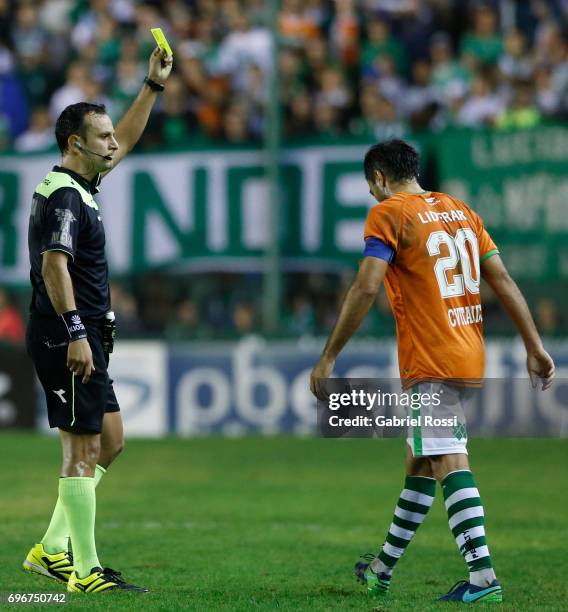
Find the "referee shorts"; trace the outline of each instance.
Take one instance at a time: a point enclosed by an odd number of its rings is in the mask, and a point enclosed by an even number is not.
[[[50,427],[78,433],[101,433],[104,414],[108,412],[118,412],[120,408],[107,370],[109,357],[103,350],[103,329],[104,319],[97,321],[83,320],[92,352],[94,368],[88,383],[83,384],[80,376],[74,376],[67,366],[67,354],[69,339],[65,326],[59,318],[50,317],[32,314],[27,328],[26,341],[27,351],[33,362],[47,400],[48,419]]]

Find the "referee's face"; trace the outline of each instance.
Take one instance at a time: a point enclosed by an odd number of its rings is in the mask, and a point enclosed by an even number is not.
[[[114,163],[114,157],[119,146],[115,138],[114,126],[109,116],[105,114],[98,114],[90,113],[84,117],[85,132],[86,136],[85,141],[86,147],[91,151],[99,155],[91,155],[93,163],[97,165],[97,172],[103,172],[112,168]],[[104,157],[109,157],[112,159],[104,159]]]

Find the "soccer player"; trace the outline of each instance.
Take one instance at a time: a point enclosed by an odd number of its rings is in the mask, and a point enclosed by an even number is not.
[[[554,363],[544,348],[524,298],[507,271],[480,217],[462,201],[443,193],[425,191],[418,183],[419,157],[415,149],[400,139],[373,145],[364,158],[364,170],[371,194],[380,204],[370,210],[364,229],[365,245],[364,256],[357,275],[344,300],[337,322],[311,375],[311,391],[322,397],[321,380],[330,377],[337,356],[358,327],[374,302],[383,279],[396,322],[400,374],[403,388],[422,393],[440,393],[441,409],[454,409],[456,416],[466,409],[472,386],[479,385],[483,376],[484,352],[479,286],[481,276],[487,281],[516,325],[526,347],[528,371],[533,387],[541,377],[543,391],[553,383]],[[502,601],[502,591],[495,574],[485,533],[483,505],[469,464],[463,427],[455,429],[450,437],[426,436],[419,426],[406,441],[406,478],[384,543],[378,554],[365,555],[355,566],[355,573],[373,595],[387,595],[395,564],[403,554],[433,503],[437,480],[441,483],[451,531],[468,567],[469,579],[456,583],[442,599],[461,602]]]
[[[62,448],[62,465],[58,499],[48,529],[39,543],[32,547],[24,562],[24,569],[50,577],[67,584],[67,591],[94,593],[112,589],[147,591],[123,580],[118,572],[101,566],[95,544],[95,488],[123,447],[123,426],[118,404],[107,369],[114,336],[105,248],[105,234],[98,206],[94,198],[102,176],[110,172],[133,147],[141,136],[152,108],[172,69],[172,58],[156,47],[150,57],[148,74],[136,99],[116,127],[116,132],[104,106],[85,103],[74,104],[64,109],[56,123],[55,136],[63,158],[37,187],[33,196],[29,227],[30,274],[33,290],[27,334],[27,348],[45,393],[50,427],[59,429]],[[69,538],[72,545],[72,555],[68,551]]]

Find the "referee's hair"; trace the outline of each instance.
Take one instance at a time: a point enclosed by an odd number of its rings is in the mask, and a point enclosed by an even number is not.
[[[418,177],[420,160],[419,154],[416,149],[404,141],[399,139],[393,139],[372,146],[367,152],[364,159],[364,170],[366,179],[372,182],[375,180],[375,171],[382,171],[390,181],[399,182],[403,182],[412,180]]]
[[[94,104],[83,102],[68,105],[62,112],[57,120],[55,128],[55,135],[61,154],[66,152],[68,145],[68,139],[72,134],[77,134],[85,138],[86,132],[84,122],[84,118],[87,114],[92,113],[99,115],[106,114],[106,110],[105,105]]]

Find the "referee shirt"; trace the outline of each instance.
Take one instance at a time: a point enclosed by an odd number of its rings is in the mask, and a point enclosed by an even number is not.
[[[69,255],[68,268],[73,285],[76,307],[83,319],[101,319],[110,309],[110,296],[108,280],[108,267],[104,252],[105,244],[105,233],[99,209],[93,195],[99,191],[100,175],[90,182],[71,170],[56,166],[36,188],[33,197],[29,226],[28,241],[31,268],[30,277],[33,290],[30,313],[57,317],[49,298],[41,272],[42,266],[42,255],[47,251],[62,251]]]

